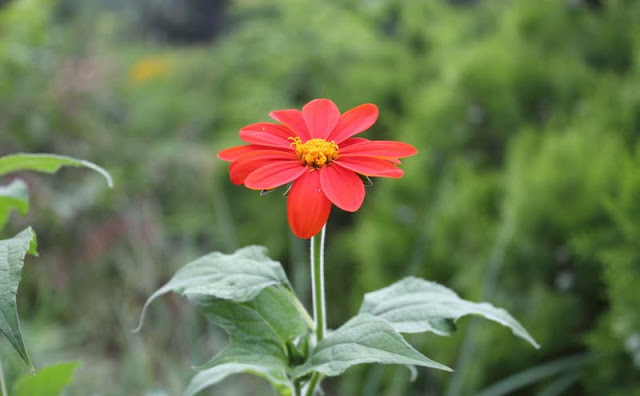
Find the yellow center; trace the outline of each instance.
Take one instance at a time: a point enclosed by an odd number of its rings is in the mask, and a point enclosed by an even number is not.
[[[292,140],[291,146],[295,148],[296,154],[299,160],[305,165],[311,166],[315,168],[320,168],[325,165],[338,158],[338,154],[339,146],[333,141],[327,141],[323,139],[311,139],[303,143],[299,137],[294,138],[290,137],[289,140]]]

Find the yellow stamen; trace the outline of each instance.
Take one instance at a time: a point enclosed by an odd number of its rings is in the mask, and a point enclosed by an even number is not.
[[[296,154],[299,160],[305,165],[311,166],[315,168],[320,168],[325,165],[338,158],[338,152],[339,148],[335,141],[327,141],[323,139],[311,139],[303,143],[299,137],[289,137],[288,139],[292,141],[291,146],[295,148]]]

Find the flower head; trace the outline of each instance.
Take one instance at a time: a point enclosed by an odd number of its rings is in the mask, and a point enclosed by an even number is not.
[[[319,232],[326,223],[333,204],[346,211],[355,212],[361,207],[365,195],[364,184],[360,176],[400,178],[404,172],[395,165],[401,164],[398,159],[416,154],[417,150],[409,144],[393,141],[373,141],[353,136],[370,128],[378,118],[378,107],[372,104],[363,104],[341,114],[334,103],[327,99],[316,99],[309,102],[300,110],[294,109],[273,111],[269,115],[279,123],[257,123],[246,126],[240,130],[239,135],[248,145],[227,148],[218,153],[218,157],[231,163],[229,170],[231,181],[255,190],[268,190],[292,182],[288,197],[287,209],[289,224],[294,234],[301,238],[310,238]]]

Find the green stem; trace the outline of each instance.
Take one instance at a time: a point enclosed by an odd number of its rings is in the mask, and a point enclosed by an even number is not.
[[[310,382],[308,386],[307,391],[305,396],[313,396],[315,392],[315,389],[321,379],[321,375],[318,373],[314,373],[311,378]]]
[[[321,341],[324,337],[326,329],[326,311],[324,285],[324,246],[326,226],[322,230],[319,239],[317,235],[311,238],[311,264],[312,284],[313,304],[314,318],[316,326],[316,336],[317,342]]]
[[[2,366],[2,364],[0,361],[0,396],[8,396],[8,394],[5,381],[4,374]]]
[[[322,230],[319,239],[317,235],[311,238],[310,247],[311,253],[310,253],[312,284],[313,308],[315,325],[316,343],[320,342],[324,337],[326,330],[326,313],[324,277],[324,246],[326,230],[326,224]],[[306,396],[313,396],[318,385],[322,377],[319,373],[313,373],[307,389]]]
[[[294,384],[293,395],[294,396],[302,396],[301,391],[300,382],[296,381],[294,381],[293,386]]]

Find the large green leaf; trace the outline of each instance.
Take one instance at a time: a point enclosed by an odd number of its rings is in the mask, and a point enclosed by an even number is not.
[[[478,315],[501,324],[511,329],[514,334],[526,340],[535,347],[540,348],[536,342],[517,320],[504,310],[487,303],[476,303],[461,299],[455,292],[439,284],[414,277],[408,277],[385,288],[366,294],[360,312],[377,316],[386,320],[399,332],[406,333],[413,333],[430,331],[440,335],[450,335],[455,329],[455,321],[459,318],[466,315]]]
[[[29,206],[28,193],[28,189],[26,183],[20,179],[14,179],[12,182],[5,186],[0,186],[0,228],[2,228],[6,222],[11,211],[11,210],[16,209],[20,214],[25,215],[28,211]]]
[[[252,373],[269,380],[281,394],[288,394],[292,391],[289,376],[289,363],[293,360],[304,360],[304,355],[297,343],[306,338],[313,326],[313,321],[293,292],[285,273],[280,264],[267,257],[265,247],[251,246],[239,250],[232,254],[212,253],[188,264],[177,272],[173,278],[150,297],[145,304],[137,331],[142,325],[146,309],[155,298],[171,291],[185,296],[213,322],[229,333],[230,344],[210,361],[192,380],[185,393],[191,395],[219,382],[230,375],[238,373]]]
[[[65,362],[43,368],[33,375],[26,375],[18,379],[14,385],[12,396],[59,396],[64,389],[72,383],[74,370],[80,365],[76,362]]]
[[[16,297],[25,257],[27,253],[36,255],[36,236],[32,229],[28,228],[9,240],[0,240],[0,330],[6,337],[16,350],[26,364],[33,368],[21,335],[17,309]]]
[[[296,368],[293,373],[295,379],[315,371],[327,376],[336,376],[341,374],[348,368],[358,364],[373,363],[394,364],[429,367],[449,371],[453,370],[426,357],[417,351],[388,323],[384,320],[368,314],[360,314],[350,320],[330,335],[319,342],[313,350],[309,359],[302,365]]]
[[[111,177],[107,171],[95,164],[88,161],[77,159],[70,157],[51,154],[32,154],[20,153],[1,157],[0,158],[0,176],[16,171],[29,170],[50,173],[55,173],[63,166],[67,166],[84,167],[92,169],[103,175],[107,181],[110,188],[113,185]]]
[[[151,302],[160,296],[172,291],[184,295],[199,294],[237,302],[246,302],[252,300],[264,289],[273,285],[281,285],[290,291],[291,286],[281,265],[267,257],[266,248],[259,246],[250,246],[238,250],[234,253],[229,255],[216,252],[209,254],[194,261],[181,268],[170,281],[149,297],[143,308],[139,325],[134,331],[138,331],[142,326],[146,310]],[[303,315],[308,316],[301,304],[297,304],[299,312]],[[297,302],[292,292],[292,301]]]
[[[265,288],[252,300],[245,302],[239,302],[202,295],[189,294],[189,300],[197,307],[213,322],[220,326],[229,334],[231,343],[208,363],[203,368],[192,380],[184,394],[192,395],[208,386],[214,385],[230,375],[240,373],[251,373],[267,379],[282,394],[290,394],[291,382],[288,377],[289,367],[295,342],[308,334],[310,323],[300,313],[288,290],[281,285]]]

